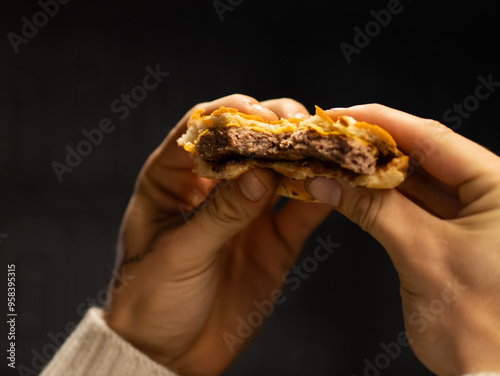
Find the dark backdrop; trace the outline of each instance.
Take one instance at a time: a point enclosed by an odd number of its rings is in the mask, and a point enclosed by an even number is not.
[[[500,146],[494,136],[500,115],[498,93],[492,92],[488,99],[472,100],[480,76],[500,82],[497,20],[498,12],[491,2],[435,2],[402,0],[386,26],[376,28],[373,14],[396,4],[392,1],[297,2],[279,1],[223,0],[219,2],[178,0],[174,2],[134,1],[70,2],[49,9],[53,16],[40,15],[41,5],[32,0],[4,3],[0,12],[0,231],[1,284],[6,284],[7,264],[16,263],[17,276],[16,363],[29,374],[49,358],[89,305],[102,303],[107,282],[111,278],[118,225],[142,163],[182,115],[196,103],[239,92],[261,99],[288,96],[303,102],[311,112],[316,104],[324,108],[378,102],[424,117],[437,119],[498,153]],[[286,291],[287,301],[277,308],[258,336],[225,374],[229,375],[430,375],[406,346],[390,359],[381,345],[396,342],[403,328],[397,276],[384,250],[367,233],[334,212],[311,238],[300,257],[310,256],[320,237],[340,244],[335,253],[304,280],[296,291]],[[93,150],[59,180],[52,167],[54,161],[64,163],[68,147],[75,148],[84,137],[81,131],[95,129],[104,118],[112,119],[114,127]],[[157,67],[171,74],[128,113],[110,107],[116,99],[140,85],[148,67]],[[466,100],[471,114],[445,116],[445,111]],[[357,49],[348,62],[339,45],[344,41]],[[368,26],[372,41],[355,39],[356,30]],[[23,24],[34,19],[40,26],[37,34],[26,25],[23,43]],[[6,288],[2,287],[1,306],[5,318]],[[7,335],[5,323],[1,327],[3,354]],[[0,375],[10,374],[2,355]],[[214,6],[223,7],[227,9],[221,16]]]

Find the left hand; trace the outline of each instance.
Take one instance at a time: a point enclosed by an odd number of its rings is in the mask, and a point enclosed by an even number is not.
[[[301,104],[291,99],[278,99],[261,102],[243,95],[233,95],[193,107],[183,118],[146,162],[138,178],[134,192],[123,219],[118,246],[118,272],[135,278],[120,286],[116,281],[110,288],[110,299],[106,308],[108,325],[129,342],[155,360],[181,375],[213,375],[221,373],[234,359],[255,334],[230,343],[222,335],[229,333],[235,336],[239,318],[246,320],[251,312],[257,310],[253,302],[272,301],[283,282],[283,274],[291,267],[307,237],[331,210],[331,206],[290,200],[280,212],[273,213],[272,208],[277,198],[275,194],[277,179],[272,171],[257,169],[246,173],[236,180],[217,186],[215,181],[202,178],[192,172],[193,162],[187,152],[177,146],[176,140],[186,131],[186,121],[197,108],[204,108],[207,115],[222,106],[237,108],[241,112],[258,115],[268,120],[310,115]],[[193,208],[201,204],[199,211],[186,222],[187,208]]]

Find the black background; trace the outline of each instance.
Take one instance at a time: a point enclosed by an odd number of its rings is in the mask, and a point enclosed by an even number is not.
[[[41,7],[34,1],[6,2],[0,12],[0,235],[0,252],[1,284],[6,284],[7,263],[17,263],[17,364],[32,369],[53,352],[53,347],[80,318],[87,306],[100,303],[112,271],[118,226],[137,174],[144,161],[186,111],[196,103],[239,92],[261,100],[283,96],[296,98],[312,112],[315,104],[325,108],[377,102],[421,116],[443,121],[445,111],[474,93],[480,75],[500,81],[498,41],[498,12],[491,2],[438,2],[401,0],[402,11],[348,63],[338,45],[343,41],[353,45],[354,27],[364,28],[373,18],[370,12],[387,8],[388,1],[300,2],[243,0],[220,18],[211,1],[179,1],[171,2],[135,1],[72,2],[59,6],[59,11],[16,54],[6,35],[11,32],[21,35],[22,16],[30,20]],[[287,301],[277,308],[256,339],[234,363],[225,375],[364,375],[366,364],[383,352],[379,343],[391,343],[404,331],[397,276],[385,252],[374,239],[337,213],[333,213],[311,238],[300,257],[310,256],[319,235],[342,245],[295,291],[286,291]],[[495,91],[455,130],[499,153],[500,145],[492,135],[498,127],[499,97]],[[82,130],[97,128],[100,120],[109,116],[117,127],[60,183],[50,165],[54,161],[64,162],[67,144],[74,147],[83,139]],[[121,121],[110,109],[111,102],[141,83],[146,66],[156,67],[171,74]],[[429,375],[408,347],[379,374],[384,375]],[[9,374],[6,358],[2,355],[0,375]],[[1,324],[2,354],[6,343],[6,324]],[[0,288],[2,302],[6,302],[6,288]],[[6,303],[1,303],[4,318]]]

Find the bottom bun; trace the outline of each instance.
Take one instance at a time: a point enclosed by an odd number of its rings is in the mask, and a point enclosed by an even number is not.
[[[306,179],[315,177],[340,178],[348,181],[351,185],[382,189],[394,188],[405,179],[408,162],[408,156],[403,156],[394,159],[386,165],[369,175],[358,175],[344,169],[334,169],[320,162],[310,161],[303,162],[295,161],[284,161],[260,160],[249,158],[245,160],[231,161],[219,166],[211,165],[199,157],[194,157],[195,163],[194,172],[201,176],[206,178],[231,180],[235,179],[245,172],[257,167],[272,169],[280,174],[277,191],[276,193],[283,196],[311,202],[316,200],[309,194],[305,188]]]

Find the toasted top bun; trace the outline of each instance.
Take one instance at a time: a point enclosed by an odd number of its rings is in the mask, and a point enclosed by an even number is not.
[[[349,181],[352,185],[373,188],[393,188],[400,184],[406,177],[408,165],[408,158],[397,147],[396,143],[390,134],[379,126],[357,121],[351,117],[341,116],[335,122],[320,108],[316,106],[316,114],[306,119],[291,118],[274,121],[267,121],[258,116],[245,114],[235,109],[222,106],[211,114],[203,117],[204,109],[196,110],[189,120],[186,133],[178,139],[178,144],[191,154],[194,160],[194,172],[203,177],[218,179],[234,179],[250,169],[257,167],[271,168],[281,174],[277,193],[284,196],[309,201],[315,200],[304,188],[305,179],[314,177],[341,178]],[[216,166],[212,162],[201,157],[196,147],[200,139],[210,130],[218,130],[230,127],[239,127],[269,134],[289,134],[301,130],[313,131],[321,137],[340,137],[352,139],[359,145],[367,145],[378,160],[374,171],[368,174],[356,173],[342,168],[339,164],[311,159],[285,160],[271,157],[261,158],[249,156],[226,161]]]

